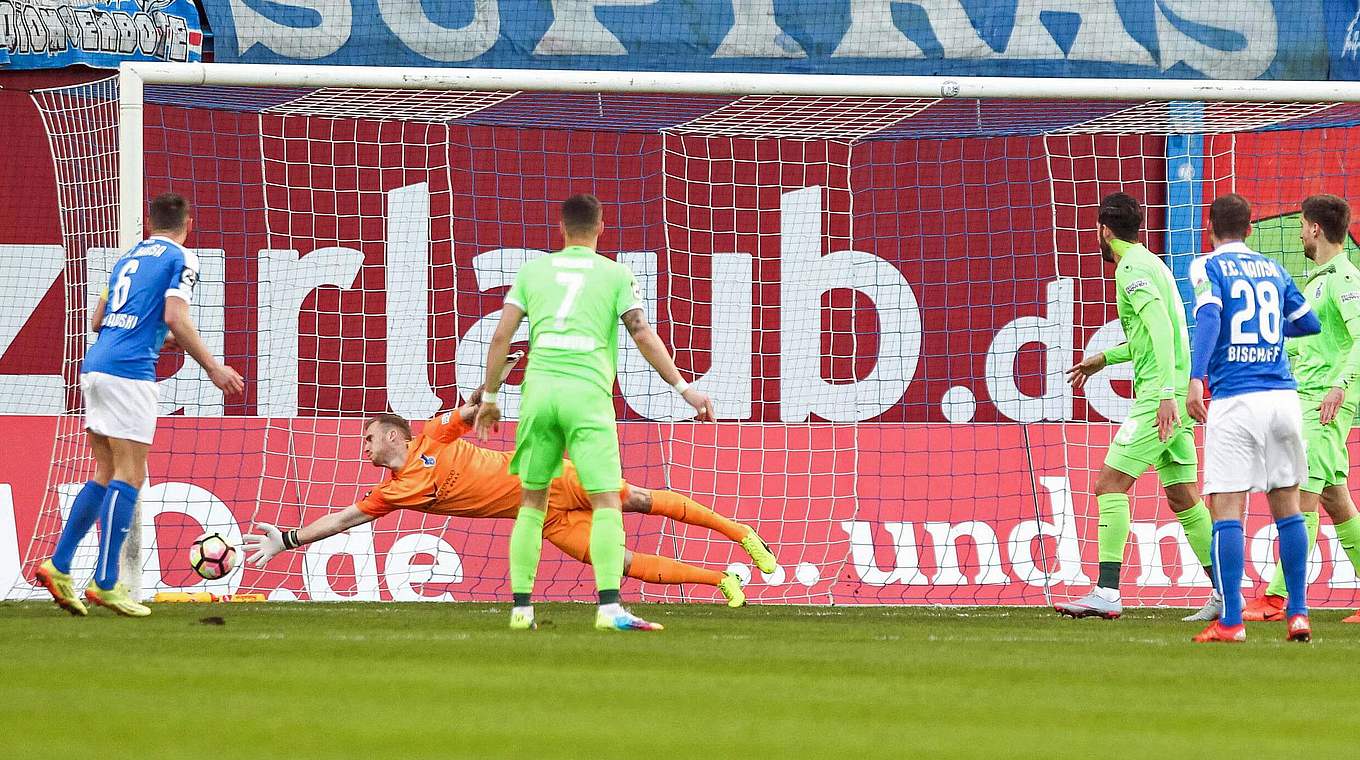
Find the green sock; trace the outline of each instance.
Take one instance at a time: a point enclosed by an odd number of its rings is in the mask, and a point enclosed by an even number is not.
[[[522,506],[519,510],[510,537],[509,559],[512,593],[518,595],[528,595],[532,593],[539,564],[543,539],[543,527],[545,519],[545,511]]]
[[[1111,573],[1106,570],[1112,564],[1117,566],[1121,563],[1130,530],[1130,501],[1127,494],[1117,493],[1097,495],[1099,515],[1098,532],[1098,559],[1102,566],[1101,579],[1098,585],[1105,587],[1118,588],[1118,581],[1109,577]]]
[[[616,508],[594,509],[589,542],[591,563],[593,567],[597,590],[602,593],[607,592],[617,592],[620,587],[623,570],[625,549],[624,544],[625,537],[621,510]]]
[[[1334,526],[1341,546],[1349,558],[1357,573],[1360,574],[1360,517],[1353,517],[1345,522]]]
[[[1175,514],[1182,527],[1189,545],[1203,567],[1211,567],[1212,516],[1202,500],[1189,509]]]
[[[1319,511],[1302,512],[1308,539],[1308,548],[1310,557],[1315,544],[1319,528]],[[1288,597],[1285,581],[1281,566],[1277,560],[1274,574],[1265,594],[1282,597]]]

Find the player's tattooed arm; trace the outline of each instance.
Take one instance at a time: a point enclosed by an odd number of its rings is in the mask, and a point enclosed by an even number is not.
[[[640,352],[662,379],[674,388],[696,412],[696,419],[703,421],[716,421],[716,410],[710,397],[690,387],[679,371],[668,349],[648,322],[642,309],[636,308],[623,312],[622,321]]]

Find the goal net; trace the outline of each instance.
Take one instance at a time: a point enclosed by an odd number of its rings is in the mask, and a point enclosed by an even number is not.
[[[1188,304],[1188,263],[1206,247],[1207,203],[1234,190],[1254,204],[1253,246],[1306,277],[1297,231],[1298,201],[1315,191],[1355,196],[1360,109],[1345,102],[1254,102],[1246,82],[1225,102],[1197,100],[1184,82],[1161,94],[1141,84],[1075,82],[1067,99],[1033,99],[1042,82],[996,91],[996,82],[816,77],[538,74],[416,71],[406,78],[377,71],[292,67],[286,72],[211,65],[149,68],[139,110],[114,80],[35,93],[48,132],[60,191],[62,243],[47,281],[6,260],[20,281],[66,303],[60,378],[33,392],[7,391],[4,411],[33,436],[33,451],[10,464],[30,481],[14,491],[13,598],[38,595],[26,578],[51,551],[74,493],[92,471],[75,380],[87,339],[83,315],[122,246],[137,237],[145,199],[171,189],[190,198],[201,277],[193,314],[210,347],[247,378],[245,397],[224,400],[193,362],[174,352],[161,358],[161,418],[142,497],[140,544],[130,555],[142,589],[264,593],[271,599],[494,600],[506,597],[508,522],[399,512],[214,582],[201,581],[187,567],[188,544],[206,529],[236,541],[257,522],[293,528],[357,501],[383,475],[360,456],[365,417],[390,410],[418,422],[459,405],[481,382],[487,344],[518,266],[559,246],[555,208],[570,193],[593,192],[607,209],[601,250],[634,270],[650,316],[687,378],[714,397],[722,420],[699,425],[624,337],[616,401],[626,480],[642,487],[677,490],[755,529],[775,548],[780,567],[765,575],[723,535],[651,514],[627,517],[629,548],[743,575],[756,602],[1034,604],[1085,591],[1096,579],[1095,475],[1131,401],[1128,365],[1110,368],[1073,393],[1062,375],[1081,356],[1122,342],[1111,274],[1096,250],[1096,205],[1105,193],[1128,191],[1147,205],[1146,243],[1167,262]],[[1124,571],[1124,603],[1191,606],[1203,602],[1210,585],[1150,472],[1137,482]],[[1356,605],[1360,585],[1325,518],[1311,566],[1315,605]],[[548,547],[539,584],[542,599],[590,599],[590,569]],[[1249,584],[1273,572],[1274,530],[1263,504],[1253,504],[1247,528]],[[629,598],[714,601],[716,590],[625,581]],[[89,574],[97,550],[92,536],[76,555],[76,575]],[[119,105],[142,120],[119,145]],[[512,421],[518,408],[518,369],[502,397]],[[482,446],[508,450],[513,424]]]

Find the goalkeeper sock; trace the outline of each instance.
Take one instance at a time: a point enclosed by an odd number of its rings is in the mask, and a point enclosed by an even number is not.
[[[543,526],[546,515],[543,510],[521,506],[511,532],[509,549],[511,586],[515,606],[523,607],[529,605],[534,586],[542,548],[543,534]]]
[[[688,583],[716,586],[723,580],[723,572],[694,566],[672,559],[660,556],[634,553],[626,572],[628,577],[652,583],[677,584]]]
[[[1288,601],[1286,611],[1287,615],[1306,615],[1308,611],[1306,599],[1307,585],[1307,561],[1311,547],[1305,527],[1305,518],[1299,513],[1276,521],[1279,535],[1280,559],[1286,584]]]
[[[1202,500],[1190,508],[1175,514],[1183,529],[1187,541],[1209,578],[1213,578],[1211,555],[1212,531],[1212,516]]]
[[[615,508],[593,510],[589,544],[589,551],[601,605],[617,603],[623,570],[625,549],[622,510]]]
[[[681,494],[672,491],[656,490],[652,492],[651,514],[663,516],[683,523],[707,528],[720,533],[730,540],[736,542],[744,538],[749,529],[725,517]]]
[[[108,488],[92,480],[86,482],[73,501],[69,517],[61,533],[55,550],[51,560],[58,571],[65,574],[70,574],[70,566],[77,546],[95,523],[100,513],[100,508]]]
[[[138,495],[138,489],[123,481],[113,480],[108,485],[98,512],[98,521],[101,533],[100,546],[94,581],[101,590],[112,590],[118,581],[122,548],[130,528]]]
[[[1360,575],[1360,517],[1354,517],[1340,524],[1334,525],[1340,545],[1347,555],[1356,571]]]
[[[1214,522],[1212,533],[1213,566],[1223,598],[1223,612],[1220,619],[1220,624],[1226,626],[1236,626],[1242,624],[1242,597],[1240,591],[1242,576],[1244,568],[1244,536],[1242,523],[1238,520],[1220,520]]]
[[[1128,495],[1123,493],[1097,495],[1097,501],[1099,512],[1098,537],[1098,554],[1100,571],[1097,586],[1115,589],[1119,588],[1122,559],[1130,528],[1130,501]]]
[[[1301,512],[1307,539],[1307,551],[1310,555],[1316,542],[1316,538],[1319,530],[1320,514],[1316,511]],[[1274,574],[1266,590],[1266,594],[1282,597],[1287,597],[1286,577],[1282,569],[1282,562],[1277,562]]]

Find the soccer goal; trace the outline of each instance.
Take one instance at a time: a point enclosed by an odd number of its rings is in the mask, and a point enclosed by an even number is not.
[[[1112,279],[1096,248],[1096,204],[1119,189],[1146,203],[1146,242],[1170,267],[1185,297],[1190,259],[1205,249],[1206,206],[1218,194],[1236,190],[1254,203],[1253,246],[1306,277],[1297,231],[1298,201],[1316,191],[1360,198],[1360,88],[1342,83],[1004,79],[132,64],[110,80],[38,92],[60,183],[64,251],[52,265],[66,309],[62,376],[6,397],[8,421],[36,443],[8,465],[29,480],[14,490],[15,546],[10,597],[36,597],[31,570],[50,553],[74,492],[93,470],[82,431],[76,371],[87,344],[83,314],[121,249],[140,239],[146,198],[171,189],[191,199],[202,282],[192,311],[209,345],[247,377],[245,398],[225,401],[191,360],[162,357],[161,418],[129,563],[144,596],[165,589],[263,593],[272,599],[492,600],[505,597],[508,522],[398,513],[211,583],[192,575],[186,556],[193,537],[210,528],[235,541],[255,521],[293,528],[358,499],[383,475],[360,458],[364,417],[391,410],[417,422],[458,404],[480,384],[487,342],[518,266],[558,246],[554,210],[572,192],[594,192],[607,208],[602,249],[634,270],[651,316],[687,376],[717,400],[721,422],[697,425],[624,338],[616,405],[628,481],[681,492],[761,531],[781,560],[771,575],[751,568],[740,548],[718,535],[651,516],[628,517],[629,547],[745,575],[753,601],[852,604],[1036,604],[1089,587],[1096,575],[1094,476],[1130,404],[1129,366],[1111,367],[1074,394],[1063,380],[1068,365],[1122,341]],[[1125,603],[1188,606],[1203,601],[1210,585],[1150,473],[1137,483],[1124,573]],[[1314,604],[1355,606],[1360,584],[1325,520],[1312,563]],[[589,599],[589,569],[548,548],[539,578],[544,599]],[[1250,581],[1273,567],[1273,528],[1260,505],[1248,523]],[[716,591],[626,582],[633,599],[713,601]],[[94,565],[94,538],[76,555],[77,576]],[[516,373],[502,397],[510,419],[517,409]]]

